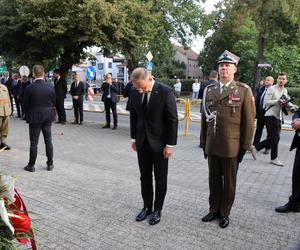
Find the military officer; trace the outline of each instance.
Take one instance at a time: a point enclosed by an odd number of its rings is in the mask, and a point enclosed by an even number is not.
[[[3,84],[0,83],[0,151],[5,150],[9,150],[10,148],[5,142],[5,140],[8,134],[9,128],[9,121],[11,113],[11,105],[9,93],[7,87]]]
[[[224,228],[229,225],[229,215],[235,198],[236,180],[237,172],[239,163],[241,162],[246,151],[250,149],[254,129],[255,113],[255,109],[254,98],[250,87],[243,83],[238,82],[234,80],[234,74],[236,74],[239,57],[228,51],[224,51],[218,60],[218,68],[220,81],[210,85],[205,89],[203,97],[203,109],[201,131],[200,145],[204,150],[204,157],[208,158],[209,176],[209,213],[201,219],[206,222],[219,218],[219,227]]]

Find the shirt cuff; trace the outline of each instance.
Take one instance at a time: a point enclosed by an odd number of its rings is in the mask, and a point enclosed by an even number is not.
[[[175,145],[170,145],[166,144],[166,147],[173,148],[174,146]]]
[[[136,139],[131,139],[132,144],[134,142],[136,142]]]

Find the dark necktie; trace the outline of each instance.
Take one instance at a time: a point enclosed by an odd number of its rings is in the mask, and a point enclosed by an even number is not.
[[[148,96],[147,92],[146,94],[145,92],[144,94],[143,97],[144,95],[142,105],[144,113],[148,112],[147,111]]]

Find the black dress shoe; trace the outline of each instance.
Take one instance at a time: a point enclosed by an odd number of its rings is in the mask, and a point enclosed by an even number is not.
[[[229,217],[227,216],[221,216],[219,223],[219,226],[222,228],[226,228],[229,224]]]
[[[24,167],[24,170],[31,172],[35,172],[35,170],[34,166],[33,166],[28,165]]]
[[[102,127],[103,129],[108,128],[110,128],[110,125],[106,125]]]
[[[5,143],[1,143],[0,148],[0,149],[9,150],[12,148]]]
[[[140,213],[136,216],[136,221],[140,222],[141,221],[145,220],[147,216],[151,214],[152,212],[153,211],[147,208],[143,208]]]
[[[157,210],[153,212],[150,216],[149,223],[150,225],[154,225],[160,222],[161,215],[161,211],[159,210]]]
[[[214,220],[219,217],[219,214],[210,212],[208,214],[204,216],[201,220],[204,222],[209,222]]]
[[[113,126],[112,130],[116,130],[117,128],[117,126]]]
[[[71,123],[73,124],[78,124],[78,121],[74,121],[74,122]]]
[[[59,123],[61,123],[61,125],[65,125],[66,123],[67,122],[63,121]]]
[[[297,206],[288,202],[288,203],[282,206],[275,208],[275,211],[281,213],[296,212],[300,212],[300,206]]]
[[[48,171],[52,171],[54,167],[54,165],[52,163],[51,165],[47,165],[47,169]]]

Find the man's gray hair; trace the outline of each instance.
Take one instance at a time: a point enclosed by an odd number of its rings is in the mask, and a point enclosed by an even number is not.
[[[134,69],[131,74],[131,81],[140,80],[147,80],[147,79],[149,75],[148,71],[144,68],[143,67],[139,67],[135,69]]]

